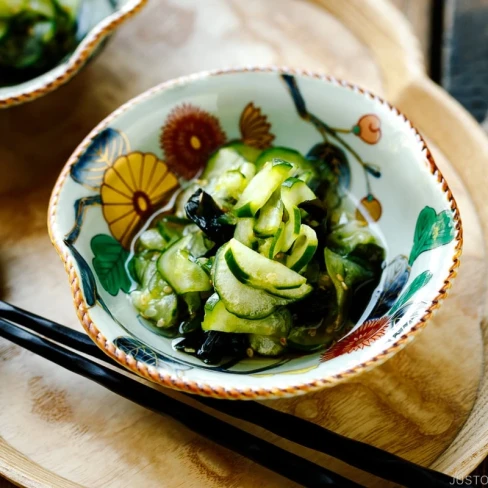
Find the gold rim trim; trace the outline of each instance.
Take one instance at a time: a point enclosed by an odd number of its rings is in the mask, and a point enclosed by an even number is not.
[[[58,76],[39,88],[0,100],[0,109],[6,108],[32,101],[53,91],[59,87],[65,84],[75,76],[86,63],[95,50],[106,37],[113,32],[124,22],[140,11],[146,4],[149,0],[136,0],[133,6],[126,11],[121,11],[118,13],[113,13],[110,17],[115,16],[108,24],[102,27],[95,26],[89,34],[91,39],[75,57],[71,56],[68,62],[66,69]],[[102,19],[101,23],[105,23]]]
[[[95,127],[75,151],[66,164],[57,180],[50,199],[48,213],[48,228],[50,239],[64,264],[68,275],[76,312],[83,327],[95,343],[109,356],[134,373],[158,384],[178,390],[217,398],[249,400],[279,398],[303,394],[338,384],[382,364],[414,339],[423,328],[446,297],[459,268],[463,242],[462,224],[457,204],[447,183],[437,166],[425,141],[418,131],[404,114],[383,99],[356,85],[325,75],[313,72],[283,67],[269,66],[271,67],[256,67],[234,68],[204,72],[175,79],[156,86],[123,105]],[[282,74],[289,74],[331,82],[350,89],[376,101],[385,106],[395,114],[404,119],[417,138],[421,152],[425,152],[426,159],[430,172],[436,179],[447,199],[453,214],[456,232],[455,239],[456,243],[449,272],[436,296],[417,323],[393,344],[374,357],[354,367],[337,374],[309,382],[290,386],[286,388],[247,388],[243,389],[218,387],[177,377],[130,357],[105,338],[91,319],[80,285],[80,280],[69,252],[54,236],[54,229],[59,194],[72,166],[99,132],[110,124],[117,117],[139,103],[169,88],[214,76],[246,72],[264,72]]]

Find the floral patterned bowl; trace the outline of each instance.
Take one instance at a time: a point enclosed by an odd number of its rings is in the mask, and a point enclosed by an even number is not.
[[[78,17],[78,24],[77,35],[78,43],[76,49],[56,66],[50,70],[32,79],[15,85],[5,86],[0,86],[0,108],[6,108],[34,100],[53,91],[73,78],[83,67],[86,63],[102,49],[104,42],[118,27],[124,21],[133,15],[143,7],[147,0],[83,0]]]
[[[456,202],[420,134],[402,114],[381,99],[353,85],[324,76],[276,68],[246,68],[199,74],[164,83],[122,106],[91,132],[68,161],[54,188],[49,209],[49,228],[52,241],[66,266],[78,316],[91,338],[110,356],[138,374],[168,387],[220,398],[249,399],[290,396],[330,386],[384,362],[411,341],[424,326],[449,289],[461,255],[462,229]],[[202,163],[217,146],[230,140],[240,140],[259,149],[273,144],[293,147],[305,154],[320,142],[326,149],[331,141],[342,148],[346,156],[334,163],[341,178],[370,220],[376,221],[387,243],[387,261],[375,298],[352,330],[329,350],[292,358],[245,359],[229,367],[205,365],[197,359],[173,350],[170,340],[150,330],[132,306],[127,296],[132,284],[126,265],[132,239],[177,181],[169,168],[184,161],[188,170]]]

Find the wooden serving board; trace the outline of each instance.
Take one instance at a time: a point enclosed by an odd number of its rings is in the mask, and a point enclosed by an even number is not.
[[[426,77],[421,52],[403,17],[385,0],[281,0],[276,10],[276,2],[229,0],[163,0],[151,2],[141,14],[120,29],[104,53],[71,82],[54,93],[31,104],[0,112],[0,298],[81,330],[73,309],[65,273],[48,238],[45,221],[50,189],[69,154],[93,126],[123,102],[159,82],[196,71],[234,65],[281,64],[328,73],[371,89],[403,110],[426,137],[457,199],[464,224],[465,244],[462,265],[450,297],[420,337],[386,364],[348,383],[313,394],[292,399],[266,402],[271,406],[305,418],[340,433],[378,446],[414,461],[460,477],[469,473],[488,453],[488,388],[485,359],[488,351],[488,328],[483,308],[486,297],[485,241],[488,236],[487,173],[483,167],[488,158],[488,140],[470,116]],[[194,434],[169,418],[154,414],[0,339],[0,474],[23,487],[140,487],[295,486],[290,482]],[[293,445],[243,422],[232,422],[368,486],[387,486],[384,482],[337,461]],[[169,395],[184,398],[179,393],[166,391]]]

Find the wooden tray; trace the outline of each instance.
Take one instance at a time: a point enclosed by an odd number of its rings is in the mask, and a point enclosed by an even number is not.
[[[385,0],[314,1],[282,0],[278,11],[275,2],[220,0],[210,2],[163,0],[151,2],[143,12],[119,31],[103,55],[69,84],[44,99],[0,113],[0,294],[1,298],[81,330],[72,307],[65,273],[48,239],[45,222],[48,197],[59,170],[76,145],[95,124],[123,102],[160,81],[195,71],[239,64],[284,64],[328,73],[358,83],[389,99],[410,117],[426,137],[458,201],[464,223],[465,245],[460,273],[451,296],[422,335],[389,362],[352,382],[295,399],[267,402],[270,406],[301,416],[340,433],[382,447],[414,461],[457,476],[467,475],[488,453],[488,387],[485,361],[488,348],[488,328],[482,308],[486,295],[484,238],[488,237],[488,206],[485,202],[488,175],[483,166],[488,159],[488,141],[477,124],[460,106],[426,78],[421,52],[403,17]],[[0,341],[0,474],[27,487],[118,487],[122,486],[167,487],[257,486],[278,487],[295,486],[286,480],[190,432],[171,419],[158,416],[5,341]],[[235,423],[369,486],[387,486],[383,482],[335,460],[304,450],[239,421]]]

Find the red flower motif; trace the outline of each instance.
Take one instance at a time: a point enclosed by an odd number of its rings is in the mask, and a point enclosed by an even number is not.
[[[351,353],[362,349],[370,345],[380,338],[385,335],[389,325],[390,318],[386,316],[381,318],[368,320],[361,325],[358,329],[335,344],[329,349],[322,354],[321,362],[324,362],[347,353]]]
[[[361,117],[357,123],[352,129],[353,133],[359,137],[365,142],[369,144],[376,144],[380,140],[381,136],[381,121],[376,115],[372,114],[368,114]]]
[[[246,144],[259,149],[265,149],[271,146],[271,144],[275,137],[270,131],[271,125],[267,120],[267,116],[263,115],[260,108],[255,106],[252,101],[245,106],[241,115],[239,123],[240,130],[242,137],[242,141]]]
[[[162,133],[160,142],[165,154],[165,162],[174,172],[187,179],[194,178],[205,165],[210,155],[214,151],[226,141],[226,137],[217,118],[204,110],[190,104],[184,104],[175,108],[168,116],[162,129]]]

